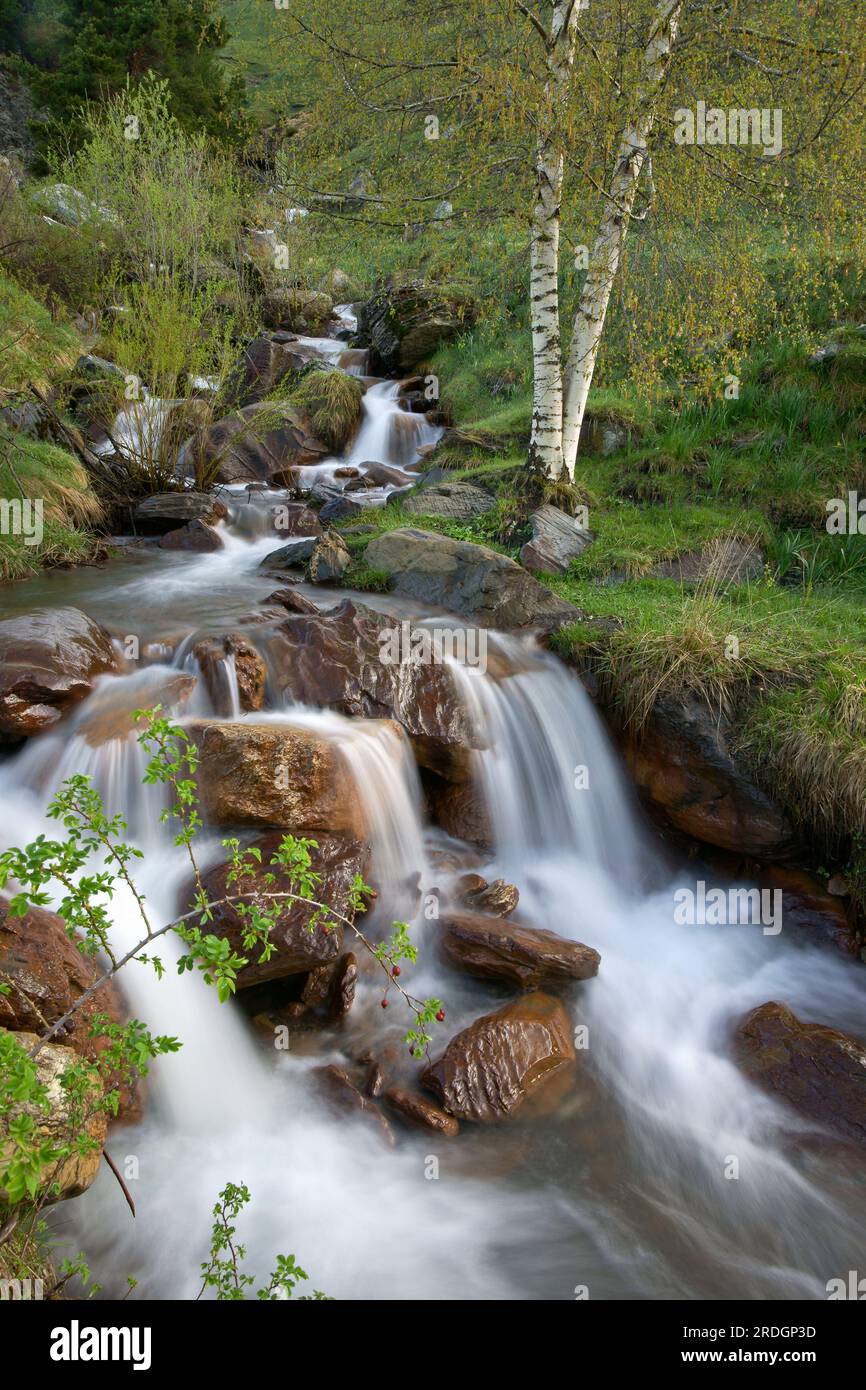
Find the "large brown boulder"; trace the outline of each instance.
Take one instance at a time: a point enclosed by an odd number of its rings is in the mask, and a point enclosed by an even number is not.
[[[561,1001],[542,993],[528,994],[495,1013],[480,1018],[452,1039],[442,1057],[425,1070],[420,1081],[435,1093],[446,1110],[455,1117],[491,1124],[509,1118],[529,1096],[576,1060],[571,1021]]]
[[[440,344],[451,339],[473,323],[478,315],[475,306],[464,294],[439,287],[410,275],[398,275],[390,278],[378,287],[369,301],[362,306],[359,322],[359,334],[362,345],[369,346],[372,370],[387,375],[407,372],[431,355]]]
[[[725,724],[697,699],[680,702],[660,701],[639,738],[623,734],[620,741],[626,764],[640,793],[679,830],[699,841],[761,859],[783,859],[791,854],[795,840],[793,829],[783,812],[752,780],[728,748]]]
[[[473,912],[453,913],[443,920],[440,947],[445,957],[452,966],[475,976],[499,980],[522,989],[556,988],[591,978],[598,973],[600,957],[597,951],[581,943],[566,939],[553,932]]]
[[[25,615],[0,620],[0,741],[14,741],[39,732],[55,723],[64,711],[89,693],[97,675],[115,669],[115,655],[107,632],[75,607],[32,609]]]
[[[454,838],[476,845],[482,849],[492,848],[495,836],[489,810],[485,796],[477,781],[469,780],[456,785],[437,777],[430,777],[425,786],[428,809],[433,822]]]
[[[193,653],[214,707],[222,714],[231,715],[230,690],[227,663],[233,661],[240,709],[244,712],[256,712],[264,708],[267,678],[267,669],[261,654],[241,633],[209,634],[193,644]]]
[[[789,1105],[802,1116],[843,1139],[866,1145],[866,1046],[864,1042],[824,1025],[802,1022],[782,1003],[768,1002],[754,1010],[738,1025],[734,1045],[735,1059],[749,1079]]]
[[[419,763],[457,781],[468,774],[468,749],[478,740],[471,721],[458,697],[446,666],[436,662],[423,663],[383,660],[383,652],[390,655],[390,638],[401,630],[395,620],[349,600],[326,612],[292,613],[277,627],[268,645],[271,665],[280,687],[293,701],[329,708],[351,716],[391,717],[401,725],[412,742]]]
[[[371,569],[384,571],[390,576],[394,590],[418,601],[450,610],[485,627],[513,630],[537,626],[547,628],[579,620],[583,615],[578,609],[550,592],[510,558],[481,545],[411,528],[390,531],[372,539],[365,551],[366,563]]]
[[[298,342],[294,334],[281,332],[271,335],[261,335],[248,344],[241,360],[231,371],[223,393],[226,404],[232,407],[244,407],[261,401],[272,394],[279,385],[284,387],[283,395],[299,380],[311,362],[325,360],[314,348]]]
[[[0,1026],[10,1031],[42,1031],[58,1022],[103,972],[92,957],[83,954],[66,933],[64,921],[55,914],[39,907],[31,907],[23,917],[9,914],[7,898],[0,898],[0,979],[11,986],[9,993],[0,993]],[[116,986],[108,980],[83,1004],[55,1038],[58,1043],[67,1044],[83,1057],[93,1061],[105,1044],[104,1040],[90,1036],[92,1020],[97,1014],[107,1014],[115,1022],[122,1020],[123,1010]]]
[[[146,535],[161,535],[174,530],[194,520],[200,520],[209,525],[215,525],[217,521],[226,518],[227,508],[212,495],[191,490],[189,491],[155,494],[145,499],[136,506],[133,514],[137,532]]]
[[[160,538],[159,545],[161,549],[199,553],[211,553],[222,549],[224,545],[223,539],[215,528],[199,518],[195,518],[184,526],[168,532]]]
[[[311,830],[346,831],[363,838],[364,826],[357,792],[336,744],[310,729],[276,724],[211,720],[194,722],[187,731],[197,746],[200,760],[197,773],[204,818],[211,824],[276,828],[297,833]]]
[[[343,951],[344,927],[338,920],[327,932],[321,925],[309,926],[313,910],[304,904],[287,902],[282,906],[279,921],[269,937],[277,949],[266,962],[258,962],[258,949],[246,950],[243,945],[243,919],[236,903],[222,903],[215,907],[208,931],[227,939],[235,952],[247,958],[249,963],[238,972],[238,986],[242,989],[271,980],[311,972],[323,966],[335,966]],[[366,875],[368,855],[362,843],[352,837],[311,833],[317,847],[310,850],[313,871],[321,877],[313,895],[340,916],[353,920],[350,889],[357,874]],[[275,880],[269,891],[291,891],[290,877],[284,869],[268,867],[282,840],[281,834],[271,834],[255,840],[252,845],[261,852],[261,867],[241,885],[227,883],[231,865],[227,862],[212,869],[202,877],[205,890],[213,903],[244,890],[243,903],[248,905],[268,890],[264,877],[272,873]]]
[[[285,485],[293,484],[296,469],[320,462],[328,453],[326,446],[314,436],[309,418],[303,410],[284,404],[261,403],[248,406],[193,436],[183,455],[183,467],[188,477],[201,476],[212,482],[226,483],[256,481]]]

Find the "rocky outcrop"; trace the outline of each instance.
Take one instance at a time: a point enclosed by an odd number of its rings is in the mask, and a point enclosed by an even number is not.
[[[395,630],[394,620],[348,600],[328,612],[292,613],[277,627],[268,647],[274,677],[286,695],[296,702],[329,708],[348,715],[393,718],[406,730],[420,764],[458,780],[468,774],[468,749],[477,740],[469,716],[458,699],[445,664],[382,660],[387,639]]]
[[[108,634],[77,608],[34,608],[25,615],[0,621],[0,741],[14,741],[42,731],[59,720],[63,712],[89,694],[96,676],[115,668],[115,656]]]
[[[135,507],[133,515],[137,531],[144,535],[163,535],[185,525],[194,520],[200,520],[211,527],[228,515],[227,507],[210,494],[192,491],[155,494],[145,499]]]
[[[34,204],[51,219],[74,228],[79,228],[89,225],[105,227],[119,222],[116,212],[106,206],[96,204],[79,190],[66,183],[58,183],[38,189],[33,198]]]
[[[267,292],[260,308],[265,327],[313,336],[322,335],[333,315],[333,301],[329,295],[321,291],[288,287],[279,287]]]
[[[469,521],[492,510],[496,504],[495,498],[482,489],[470,483],[458,481],[450,482],[446,481],[423,487],[407,496],[402,501],[404,510],[419,515],[436,515],[455,521]]]
[[[228,633],[221,635],[209,635],[194,644],[193,652],[214,707],[222,714],[231,715],[228,679],[226,665],[229,658],[233,663],[240,709],[244,712],[256,712],[264,708],[267,677],[267,668],[259,652],[242,634]]]
[[[795,845],[792,827],[781,810],[759,789],[733,757],[727,745],[725,725],[695,698],[684,702],[659,701],[640,738],[621,733],[620,742],[625,761],[640,793],[680,831],[707,844],[765,859],[786,858]]]
[[[502,878],[489,882],[478,873],[465,873],[455,884],[455,893],[458,901],[470,910],[489,914],[496,917],[507,917],[517,908],[519,900],[519,892],[516,886],[509,884]]]
[[[278,332],[273,334],[259,336],[248,344],[240,361],[230,372],[223,392],[227,405],[234,407],[244,407],[260,402],[282,385],[287,391],[299,380],[311,362],[322,361],[321,355],[314,348],[299,342],[293,333]]]
[[[531,539],[522,547],[520,554],[521,563],[530,571],[545,573],[567,573],[571,560],[581,554],[592,541],[591,533],[578,525],[576,520],[555,506],[544,504],[531,514],[530,520],[532,531]]]
[[[200,760],[197,774],[204,818],[211,824],[276,828],[297,833],[316,830],[345,831],[362,838],[365,829],[356,791],[335,743],[308,729],[265,723],[214,721],[198,721],[187,728],[197,746]]]
[[[495,1013],[480,1018],[452,1039],[441,1058],[422,1073],[421,1082],[437,1096],[446,1111],[455,1117],[483,1123],[497,1123],[510,1117],[534,1091],[549,1083],[561,1070],[574,1064],[576,1056],[570,1019],[561,1001],[542,993],[528,994]]]
[[[351,562],[351,556],[346,546],[337,533],[330,532],[316,542],[309,561],[309,578],[313,584],[339,584]]]
[[[208,930],[230,942],[233,950],[249,962],[238,971],[238,988],[243,989],[269,981],[320,970],[321,967],[335,966],[341,959],[344,946],[344,926],[337,918],[327,930],[321,925],[309,926],[313,910],[304,904],[287,902],[282,906],[279,920],[269,936],[276,949],[267,960],[259,961],[260,950],[243,948],[244,921],[236,903],[219,903],[222,898],[244,890],[240,903],[248,906],[268,892],[292,891],[291,875],[279,866],[271,867],[271,861],[280,846],[282,835],[273,834],[254,840],[253,847],[261,853],[261,866],[241,884],[229,884],[230,862],[215,867],[202,877],[206,894],[216,905]],[[364,846],[353,837],[314,833],[316,847],[310,850],[313,872],[320,876],[314,896],[341,917],[354,920],[350,890],[357,874],[366,875],[369,857]],[[329,973],[326,983],[330,992],[336,982]],[[272,874],[273,884],[265,881]],[[185,907],[192,904],[192,894]]]
[[[184,526],[166,533],[160,538],[159,545],[161,549],[202,553],[212,553],[223,548],[223,540],[216,529],[199,518],[195,518]]]
[[[470,780],[454,785],[437,777],[430,777],[425,784],[426,797],[431,820],[448,834],[455,838],[475,845],[482,849],[491,849],[494,842],[493,826],[486,800],[477,782]]]
[[[45,1089],[48,1109],[35,1106],[14,1105],[0,1124],[0,1160],[6,1157],[12,1145],[4,1136],[7,1125],[26,1113],[36,1122],[37,1132],[44,1142],[53,1147],[69,1144],[82,1137],[79,1119],[81,1101],[77,1098],[73,1104],[62,1078],[79,1060],[77,1053],[69,1047],[52,1042],[43,1046],[35,1059],[38,1080]],[[51,1203],[81,1195],[95,1181],[102,1159],[102,1150],[107,1134],[107,1114],[100,1106],[102,1088],[95,1076],[88,1086],[90,1101],[84,1128],[89,1144],[75,1147],[70,1156],[60,1161],[46,1161],[39,1175],[37,1191],[41,1200]],[[23,1031],[17,1035],[18,1044],[29,1050],[38,1043],[38,1035]]]
[[[591,978],[598,973],[600,957],[597,951],[578,942],[566,939],[553,932],[539,929],[476,912],[451,913],[441,924],[440,948],[446,960],[455,968],[481,978],[498,980],[522,989],[551,989]]]
[[[473,323],[478,313],[468,297],[453,293],[411,276],[395,276],[378,287],[369,301],[362,306],[359,322],[359,334],[362,345],[369,346],[372,370],[383,375],[405,374],[431,355],[443,342],[448,341]]]
[[[102,973],[93,958],[82,954],[67,935],[62,918],[42,908],[32,906],[23,917],[9,914],[7,899],[0,899],[0,978],[11,987],[8,993],[0,993],[0,1026],[10,1031],[42,1031],[62,1018]],[[121,1003],[115,986],[108,981],[80,1008],[56,1038],[57,1042],[69,1045],[81,1056],[94,1060],[103,1044],[91,1036],[91,1023],[96,1014],[106,1013],[117,1022],[122,1016]]]
[[[555,627],[582,618],[581,611],[548,591],[511,559],[488,548],[434,533],[411,528],[391,531],[378,536],[366,546],[366,563],[370,568],[388,573],[395,591],[472,619],[482,626],[508,630]]]
[[[392,1087],[384,1092],[383,1102],[405,1122],[411,1127],[431,1131],[448,1138],[456,1136],[459,1132],[459,1124],[458,1120],[420,1093],[400,1087]]]
[[[734,1045],[735,1059],[749,1079],[792,1107],[797,1113],[820,1129],[857,1144],[866,1145],[866,1043],[826,1026],[801,1021],[783,1003],[769,1002],[754,1010],[738,1025]]]
[[[263,403],[248,406],[193,436],[182,454],[182,465],[187,476],[202,476],[221,483],[256,481],[285,485],[293,484],[295,469],[319,462],[328,452],[326,446],[313,435],[311,424],[305,412],[292,406]]]

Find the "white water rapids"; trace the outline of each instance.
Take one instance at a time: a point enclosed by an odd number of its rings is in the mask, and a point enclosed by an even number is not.
[[[109,1295],[124,1291],[127,1274],[139,1280],[135,1299],[195,1296],[217,1194],[228,1181],[248,1184],[253,1201],[238,1223],[250,1268],[264,1280],[277,1253],[294,1253],[315,1287],[343,1299],[572,1299],[582,1286],[592,1298],[823,1298],[827,1280],[857,1268],[866,1234],[866,1203],[857,1161],[837,1149],[797,1145],[797,1121],[745,1080],[729,1058],[733,1024],[754,1005],[779,998],[803,1018],[862,1031],[863,973],[834,952],[747,926],[676,926],[672,908],[677,874],[664,867],[589,697],[557,660],[521,640],[491,636],[499,670],[453,669],[456,688],[484,736],[476,767],[493,819],[497,846],[479,870],[519,886],[521,919],[594,946],[602,955],[600,974],[565,996],[575,1024],[587,1025],[589,1045],[579,1058],[591,1081],[551,1112],[490,1129],[465,1125],[457,1141],[401,1132],[392,1151],[362,1122],[327,1110],[309,1079],[312,1065],[354,1057],[407,1027],[396,1002],[384,1016],[379,985],[364,980],[343,1031],[301,1037],[283,1054],[256,1038],[237,1005],[222,1006],[198,978],[176,976],[170,936],[159,947],[169,970],[160,982],[146,966],[128,966],[122,980],[133,1013],[184,1045],[153,1068],[144,1123],[113,1133],[108,1144],[137,1201],[135,1222],[106,1168],[86,1196],[58,1207],[51,1221],[64,1251],[83,1249]],[[189,644],[179,640],[169,661],[106,679],[60,728],[31,741],[0,766],[0,842],[20,845],[57,827],[43,818],[49,795],[73,772],[90,773],[112,812],[123,811],[145,856],[139,879],[155,921],[173,916],[187,869],[158,820],[158,799],[141,785],[142,755],[131,735],[91,746],[87,726],[117,694],[128,709],[147,705],[179,671],[196,670]],[[257,568],[276,541],[249,520],[225,531],[226,548],[216,554],[117,562],[110,572],[66,576],[62,602],[78,602],[117,632],[186,633],[262,599],[274,585]],[[342,748],[368,822],[380,922],[415,913],[419,891],[447,887],[442,834],[425,825],[417,773],[405,742],[327,711],[270,707],[269,720],[311,724]],[[433,1050],[504,997],[446,970],[434,952],[435,927],[418,912],[412,926],[422,957],[404,980],[416,995],[436,994],[448,1007]],[[136,905],[119,893],[113,904],[118,948],[137,939]],[[230,711],[240,708],[233,663],[223,670]],[[382,431],[383,416],[368,409],[364,431]],[[201,847],[209,863],[220,853],[213,839]],[[737,1180],[724,1176],[731,1155],[739,1161]],[[209,712],[200,682],[194,709]]]

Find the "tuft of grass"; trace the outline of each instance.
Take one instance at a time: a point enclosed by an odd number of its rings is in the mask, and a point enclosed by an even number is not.
[[[289,401],[305,410],[310,418],[314,434],[334,453],[340,453],[347,446],[361,418],[363,387],[358,379],[337,370],[317,368],[306,373],[300,382],[290,393]]]
[[[3,431],[0,435],[0,498],[13,502],[27,499],[43,502],[43,537],[38,545],[27,544],[24,537],[5,530],[0,535],[0,579],[5,581],[30,576],[46,566],[83,563],[92,557],[98,546],[91,529],[103,521],[102,507],[89,485],[88,477],[76,458],[53,445]]]

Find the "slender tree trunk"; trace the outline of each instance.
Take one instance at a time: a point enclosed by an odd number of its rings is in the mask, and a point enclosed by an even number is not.
[[[685,0],[660,0],[645,49],[643,79],[634,114],[623,133],[601,223],[590,257],[587,276],[575,320],[565,375],[565,398],[562,442],[563,462],[570,478],[574,479],[580,431],[612,290],[634,206],[640,176],[649,152],[658,96],[666,78]]]
[[[576,17],[584,0],[558,0],[554,7],[547,47],[547,73],[541,110],[535,160],[535,197],[531,227],[530,310],[533,357],[533,411],[528,466],[556,479],[562,471],[563,386],[558,284],[559,264],[560,216],[564,168],[564,139],[562,127],[562,109],[567,99],[574,61]]]

